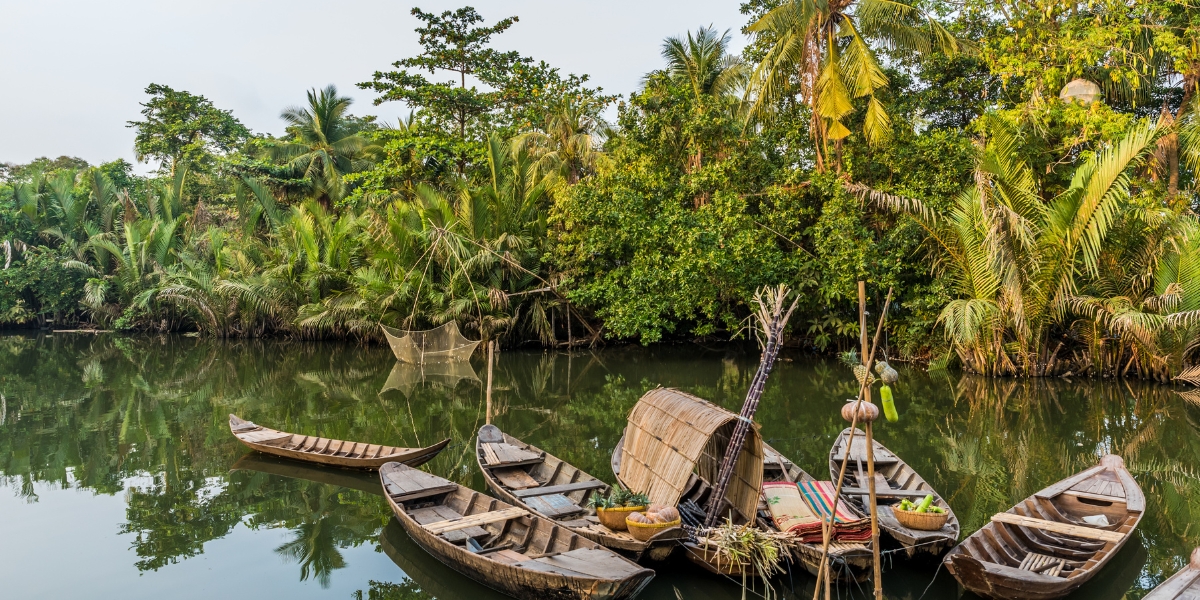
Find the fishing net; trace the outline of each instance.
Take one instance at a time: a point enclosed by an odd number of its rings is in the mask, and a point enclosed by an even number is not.
[[[452,321],[433,329],[420,331],[404,331],[381,325],[389,344],[397,359],[403,362],[420,364],[427,362],[467,360],[480,342],[469,340],[462,336],[455,322]]]

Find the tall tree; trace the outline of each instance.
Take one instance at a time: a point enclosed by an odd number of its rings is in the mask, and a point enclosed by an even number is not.
[[[786,0],[748,27],[749,31],[773,41],[765,56],[753,72],[747,94],[754,96],[751,117],[764,117],[785,98],[796,96],[811,109],[811,132],[817,143],[817,170],[825,170],[828,151],[826,143],[843,139],[852,133],[844,122],[855,110],[853,100],[864,97],[867,103],[862,131],[869,143],[880,143],[890,136],[891,120],[875,93],[888,85],[889,80],[869,39],[896,51],[925,53],[937,49],[947,53],[957,53],[960,44],[941,24],[910,0]]]
[[[151,159],[159,161],[161,169],[173,173],[180,161],[186,161],[191,169],[202,168],[210,163],[213,154],[227,152],[250,136],[250,131],[233,116],[231,111],[218,109],[207,98],[184,91],[177,91],[166,85],[150,84],[144,92],[152,97],[142,105],[144,121],[129,121],[126,126],[136,129],[135,150],[137,158],[141,163]]]
[[[311,89],[307,94],[308,107],[292,107],[283,111],[281,118],[288,123],[286,142],[274,148],[275,155],[288,160],[291,167],[311,182],[314,196],[326,207],[345,196],[343,175],[369,167],[371,154],[377,150],[362,134],[362,121],[351,117],[347,112],[353,99],[339,96],[335,86],[330,85],[322,90]]]
[[[402,101],[417,110],[421,116],[450,137],[446,141],[460,173],[464,170],[469,151],[466,145],[483,139],[487,121],[486,117],[494,108],[500,94],[495,91],[480,91],[473,85],[467,88],[468,75],[490,85],[503,76],[517,64],[531,62],[515,52],[501,52],[487,47],[492,37],[507,30],[519,20],[516,16],[503,19],[491,26],[479,26],[485,20],[470,6],[438,15],[413,8],[411,13],[424,24],[416,28],[423,50],[420,55],[396,61],[393,66],[400,70],[374,73],[372,81],[360,83],[359,87],[379,92],[381,96],[375,100],[375,104],[391,101]],[[435,83],[426,78],[421,71],[434,75],[447,71],[455,79]]]

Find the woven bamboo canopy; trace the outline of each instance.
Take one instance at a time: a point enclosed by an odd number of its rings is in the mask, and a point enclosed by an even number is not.
[[[686,491],[692,474],[711,484],[716,480],[725,452],[739,416],[700,398],[671,388],[659,388],[647,392],[629,414],[622,447],[618,480],[628,489],[647,494],[652,503],[677,505]],[[741,519],[753,523],[762,486],[763,444],[757,426],[752,428],[737,461],[725,498]]]

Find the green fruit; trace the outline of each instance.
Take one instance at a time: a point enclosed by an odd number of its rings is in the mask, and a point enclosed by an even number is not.
[[[916,512],[921,513],[927,512],[933,501],[933,497],[932,494],[928,494],[921,502],[919,506],[917,507]]]
[[[895,407],[892,390],[888,385],[884,384],[880,390],[880,394],[882,401],[882,405],[885,417],[890,422],[898,422],[898,413]]]

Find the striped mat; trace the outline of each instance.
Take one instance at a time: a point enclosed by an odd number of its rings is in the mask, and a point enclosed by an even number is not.
[[[833,500],[835,488],[831,481],[806,481],[798,483],[798,488],[805,500],[821,519],[827,519],[835,506],[833,539],[843,541],[864,541],[870,539],[870,522],[845,502],[839,499],[835,504]]]
[[[796,484],[791,482],[764,482],[762,494],[775,526],[781,531],[794,533],[801,537],[801,541],[808,542],[822,538],[822,520],[805,501]]]

